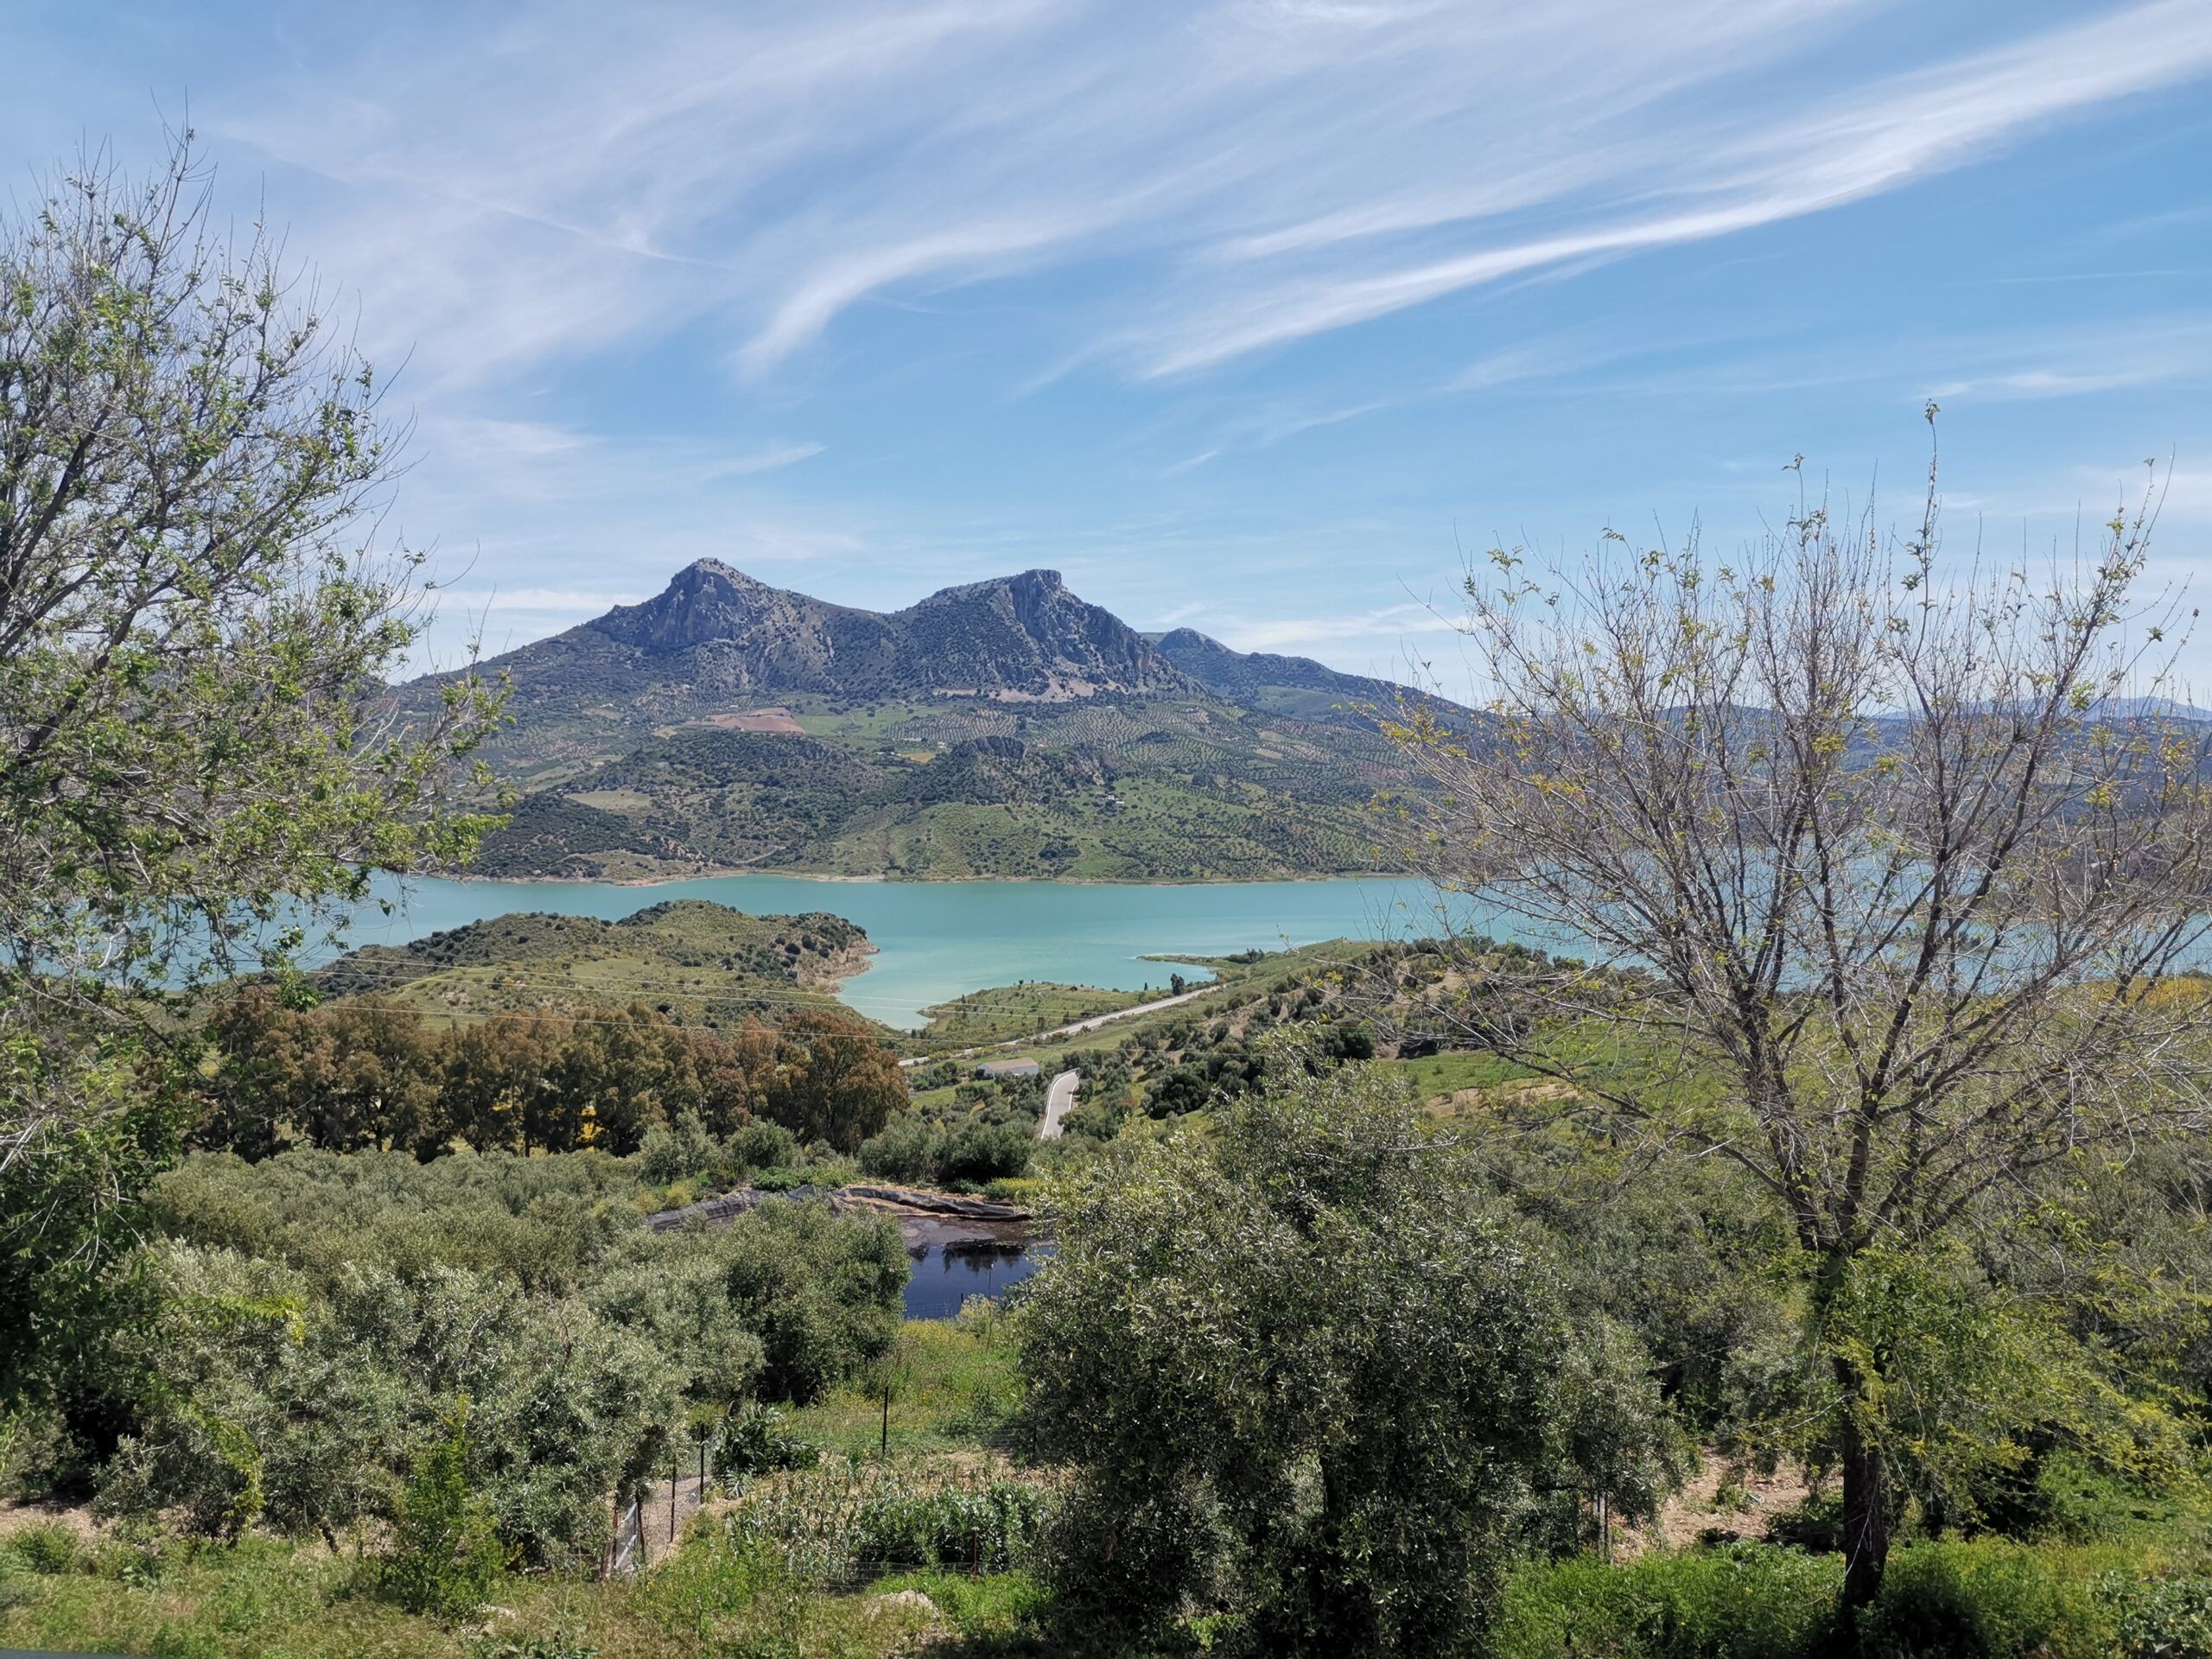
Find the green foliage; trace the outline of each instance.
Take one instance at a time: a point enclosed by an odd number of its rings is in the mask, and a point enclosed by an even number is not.
[[[1010,1124],[971,1121],[950,1128],[934,1128],[914,1116],[898,1120],[860,1147],[859,1160],[862,1171],[880,1179],[910,1184],[980,1185],[997,1179],[1022,1176],[1028,1172],[1036,1145],[1033,1132]]]
[[[137,1387],[118,1402],[130,1427],[100,1476],[102,1507],[126,1516],[168,1513],[207,1536],[231,1536],[254,1507],[270,1528],[335,1542],[392,1515],[409,1474],[456,1395],[472,1401],[470,1481],[509,1547],[533,1567],[593,1560],[607,1539],[609,1494],[659,1466],[687,1412],[738,1408],[753,1394],[813,1398],[886,1351],[895,1333],[907,1262],[894,1227],[805,1205],[773,1205],[718,1230],[653,1235],[639,1226],[640,1191],[624,1162],[595,1153],[535,1159],[459,1156],[424,1165],[401,1154],[294,1154],[249,1166],[231,1159],[193,1159],[162,1181],[152,1211],[175,1236],[144,1258],[154,1315],[115,1357]]]
[[[449,1619],[465,1618],[480,1607],[506,1568],[508,1549],[500,1541],[488,1506],[470,1491],[467,1474],[472,1455],[466,1402],[455,1407],[447,1421],[448,1433],[419,1452],[395,1518],[392,1550],[382,1565],[382,1580],[388,1592],[410,1611]]]
[[[1558,1659],[1566,1654],[1605,1659],[1815,1659],[1832,1631],[1842,1575],[1840,1560],[1754,1546],[1733,1546],[1715,1551],[1655,1555],[1617,1569],[1588,1559],[1523,1567],[1509,1580],[1492,1649],[1497,1659]]]
[[[465,760],[497,716],[499,697],[469,673],[406,723],[391,719],[384,675],[405,656],[423,619],[413,556],[375,551],[377,505],[392,461],[372,375],[281,267],[281,238],[257,228],[241,243],[213,230],[186,137],[157,175],[137,184],[89,157],[0,228],[0,543],[8,575],[0,589],[0,1144],[6,1145],[0,1274],[54,1280],[49,1292],[0,1281],[0,1407],[69,1391],[101,1274],[134,1241],[129,1207],[175,1133],[117,1080],[171,1062],[175,995],[242,966],[280,968],[315,927],[360,897],[370,870],[410,870],[465,857],[487,824],[488,797]]]
[[[1052,1523],[1047,1573],[1071,1617],[1156,1627],[1203,1601],[1241,1612],[1265,1650],[1432,1653],[1461,1645],[1489,1620],[1499,1576],[1545,1485],[1590,1484],[1572,1465],[1558,1377],[1567,1347],[1548,1274],[1514,1227],[1473,1195],[1468,1168],[1388,1077],[1357,1066],[1313,1066],[1310,1050],[1279,1052],[1280,1080],[1222,1110],[1214,1135],[1114,1147],[1053,1190],[1060,1254],[1019,1306],[1030,1429],[1042,1454],[1072,1465],[1077,1483]],[[1631,1456],[1593,1402],[1588,1415],[1592,1441]]]
[[[175,1082],[181,1056],[148,1052],[126,1038],[99,1041],[62,1063],[72,1074],[65,1084],[34,1046],[8,1036],[0,1014],[0,1103],[32,1101],[48,1088],[67,1088],[79,1108],[22,1129],[28,1139],[0,1159],[0,1409],[32,1401],[56,1412],[93,1459],[111,1451],[117,1426],[105,1402],[111,1390],[113,1345],[143,1313],[130,1252],[143,1225],[133,1200],[175,1159],[188,1113]],[[0,1103],[0,1145],[8,1144],[5,1103]]]
[[[29,1572],[44,1575],[56,1575],[73,1571],[79,1565],[82,1553],[77,1534],[58,1522],[22,1527],[6,1538],[5,1551]]]
[[[805,1403],[860,1366],[888,1352],[898,1334],[909,1260],[896,1226],[887,1221],[836,1217],[819,1204],[763,1205],[738,1224],[712,1236],[729,1302],[763,1344],[762,1388],[769,1396]]]
[[[2097,1598],[2113,1616],[2117,1653],[2123,1659],[2212,1659],[2212,1578],[2139,1579],[2131,1574],[2114,1573],[2103,1575],[2094,1586]]]
[[[792,1574],[819,1585],[839,1586],[867,1581],[887,1569],[942,1565],[969,1569],[997,1570],[1022,1564],[1030,1551],[1046,1500],[1035,1484],[979,1471],[958,1471],[906,1459],[860,1460],[830,1457],[755,1483],[721,1522],[720,1535],[728,1549],[741,1556],[766,1554]]]
[[[1901,1551],[1891,1559],[1877,1603],[1859,1616],[1859,1642],[1869,1659],[2023,1659],[2048,1655],[2056,1659],[2088,1659],[2110,1651],[2108,1630],[2082,1586],[2059,1579],[2030,1548],[2005,1541],[1986,1540],[1958,1544],[1924,1544]]]
[[[941,1487],[933,1491],[887,1492],[869,1498],[858,1512],[855,1549],[859,1560],[869,1567],[963,1567],[973,1572],[1001,1572],[1025,1560],[1042,1514],[1042,1497],[1034,1486],[1016,1481],[1000,1481],[983,1485]]]
[[[656,1124],[647,1129],[639,1150],[639,1168],[645,1179],[657,1185],[667,1185],[677,1180],[705,1174],[722,1159],[722,1149],[696,1111],[681,1113],[673,1124]]]
[[[2011,1486],[2031,1465],[2037,1445],[2071,1444],[2110,1467],[2165,1486],[2186,1480],[2190,1463],[2180,1425],[2152,1401],[2131,1398],[2105,1374],[2094,1354],[2075,1338],[2054,1307],[1986,1281],[1959,1249],[1936,1244],[1912,1250],[1874,1245],[1854,1255],[1819,1303],[1817,1335],[1822,1351],[1854,1385],[1840,1407],[1864,1443],[1878,1450],[1896,1485],[1952,1522],[1975,1522],[1986,1493]]]
[[[370,995],[313,1009],[292,1007],[270,987],[249,987],[216,1008],[207,1027],[219,1060],[198,1087],[205,1101],[197,1142],[257,1158],[296,1144],[340,1151],[407,1148],[425,1159],[461,1144],[478,1150],[638,1152],[652,1132],[695,1119],[690,1140],[657,1141],[656,1165],[670,1179],[746,1161],[745,1150],[717,1147],[710,1138],[741,1133],[759,1116],[808,1141],[826,1140],[849,1152],[906,1101],[906,1084],[879,1031],[854,1014],[825,1007],[804,1007],[773,1027],[752,1019],[731,1033],[677,1025],[659,1008],[578,1007],[568,1013],[505,1014],[461,1026],[425,1025],[421,1007]]]
[[[719,1479],[741,1482],[753,1476],[812,1466],[819,1459],[817,1448],[791,1433],[787,1417],[775,1408],[755,1402],[732,1416],[715,1449],[715,1473]]]
[[[1492,1652],[1501,1659],[1827,1659],[1844,1652],[1871,1659],[2106,1659],[2104,1656],[2212,1653],[2186,1645],[2208,1627],[2193,1624],[2209,1605],[2201,1580],[2142,1580],[2127,1574],[2087,1578],[2066,1557],[1999,1540],[1910,1544],[1894,1554],[1878,1601],[1859,1616],[1856,1630],[1839,1643],[1835,1627],[1844,1579],[1841,1558],[1751,1543],[1649,1557],[1613,1568],[1588,1559],[1523,1566],[1510,1580]]]
[[[530,1636],[510,1641],[489,1637],[473,1649],[470,1659],[598,1659],[601,1649],[564,1628],[546,1634]]]

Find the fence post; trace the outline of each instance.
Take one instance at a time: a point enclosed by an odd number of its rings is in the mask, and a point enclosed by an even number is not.
[[[671,1548],[672,1552],[676,1543],[680,1467],[679,1459],[672,1450],[670,1504]]]

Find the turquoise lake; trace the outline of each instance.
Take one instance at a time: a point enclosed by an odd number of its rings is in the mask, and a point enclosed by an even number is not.
[[[861,926],[879,950],[868,969],[847,982],[841,995],[851,1007],[897,1027],[925,1024],[920,1009],[971,990],[1032,979],[1131,990],[1166,987],[1175,965],[1143,959],[1160,953],[1215,956],[1344,938],[1393,940],[1438,932],[1438,895],[1425,881],[1386,878],[1155,886],[1003,882],[849,882],[763,874],[702,879],[647,886],[420,880],[385,893],[397,907],[389,918],[370,909],[348,932],[349,944],[400,944],[493,915],[531,910],[616,919],[667,899],[702,898],[757,915],[830,911]]]

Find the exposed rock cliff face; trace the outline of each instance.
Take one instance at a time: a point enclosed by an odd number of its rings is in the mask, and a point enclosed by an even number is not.
[[[1039,570],[944,589],[900,612],[880,613],[844,607],[766,585],[715,560],[701,560],[679,573],[661,594],[639,605],[624,607],[530,651],[529,663],[498,664],[540,674],[557,665],[563,641],[587,651],[604,639],[655,659],[696,658],[677,669],[711,689],[870,696],[955,692],[1021,698],[1064,698],[1109,692],[1191,690],[1189,683],[1132,628],[1068,591],[1057,572]]]

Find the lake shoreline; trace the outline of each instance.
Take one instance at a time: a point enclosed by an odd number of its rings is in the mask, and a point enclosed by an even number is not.
[[[557,875],[495,876],[450,872],[432,872],[428,879],[480,887],[575,886],[645,889],[696,881],[754,878],[813,881],[825,884],[924,887],[996,883],[1070,887],[1153,888],[1189,887],[1237,887],[1294,883],[1421,880],[1415,872],[1377,870],[1252,876],[1197,875],[1141,878],[977,874],[929,878],[749,868],[716,868],[656,876],[620,878]]]
[[[1368,939],[1431,936],[1438,930],[1438,894],[1417,877],[1333,877],[1252,882],[839,881],[756,871],[740,876],[696,877],[656,883],[461,881],[434,877],[383,882],[347,931],[349,945],[397,944],[495,915],[536,912],[615,920],[671,901],[698,899],[755,916],[833,912],[860,927],[875,950],[842,963],[832,996],[854,1011],[905,1033],[926,1029],[929,1007],[1025,981],[1118,993],[1163,992],[1177,968],[1192,976],[1204,960],[1334,938]]]

